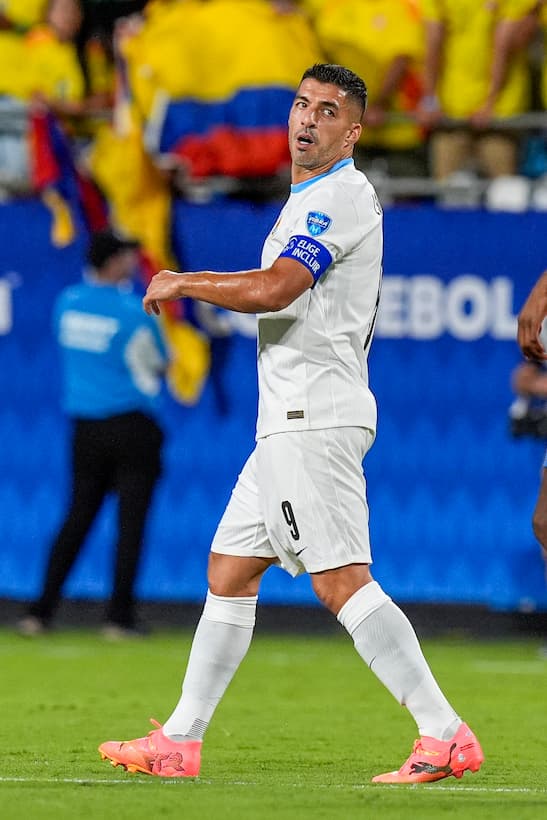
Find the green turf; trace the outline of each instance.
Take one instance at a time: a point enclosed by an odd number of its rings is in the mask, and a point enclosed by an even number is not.
[[[176,701],[190,637],[187,633],[163,633],[146,640],[111,645],[91,633],[63,632],[35,640],[24,639],[0,630],[1,761],[0,778],[0,816],[5,820],[58,820],[66,818],[123,819],[178,817],[182,820],[300,818],[377,818],[388,819],[461,817],[467,820],[547,818],[547,787],[545,763],[547,661],[539,659],[536,642],[484,643],[448,640],[424,643],[425,652],[448,697],[480,736],[487,760],[480,773],[424,787],[373,786],[371,775],[398,767],[409,752],[415,733],[413,721],[366,669],[345,637],[270,637],[259,633],[209,728],[199,780],[169,780],[128,774],[101,761],[95,747],[103,740],[131,738],[146,733],[148,716],[165,719]]]

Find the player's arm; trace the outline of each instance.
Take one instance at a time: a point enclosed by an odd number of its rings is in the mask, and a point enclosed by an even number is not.
[[[367,107],[365,118],[365,124],[369,127],[377,127],[382,126],[385,122],[393,97],[400,87],[412,59],[410,55],[400,54],[393,58],[388,67],[384,75],[380,90],[373,104]]]
[[[425,35],[426,49],[424,61],[424,81],[423,95],[417,107],[417,115],[420,122],[427,127],[433,125],[443,116],[437,96],[438,81],[441,73],[445,36],[445,23],[441,20],[425,20]]]
[[[547,562],[547,468],[542,469],[542,476],[540,488],[533,516],[533,527],[534,533],[542,548],[544,558]]]
[[[291,258],[281,256],[277,258],[270,268],[233,273],[199,272],[182,274],[167,270],[162,270],[152,278],[143,301],[143,307],[148,314],[160,314],[160,303],[188,297],[210,303],[227,309],[244,313],[259,313],[282,310],[313,285],[314,277],[305,265]]]
[[[524,355],[529,359],[542,360],[547,359],[547,353],[541,344],[539,336],[543,320],[547,315],[547,270],[545,270],[534,286],[518,316],[518,328],[517,341]]]
[[[498,23],[494,34],[493,55],[490,73],[490,83],[487,97],[480,109],[471,116],[471,123],[478,127],[484,127],[489,124],[494,114],[494,108],[497,100],[506,83],[510,61],[519,44],[519,27],[520,21],[503,19]]]

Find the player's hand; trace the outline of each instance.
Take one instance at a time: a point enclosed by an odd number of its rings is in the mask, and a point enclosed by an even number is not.
[[[535,310],[531,310],[525,305],[518,317],[518,324],[517,341],[520,348],[525,357],[530,360],[543,360],[547,359],[547,353],[541,344],[540,337],[541,325],[543,316],[539,321]]]
[[[166,301],[171,301],[181,297],[180,287],[181,281],[180,275],[175,272],[167,270],[160,270],[151,280],[149,284],[145,295],[143,299],[143,307],[146,313],[150,315],[155,314],[160,315],[160,303]]]

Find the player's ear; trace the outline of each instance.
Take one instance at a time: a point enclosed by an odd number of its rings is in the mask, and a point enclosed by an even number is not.
[[[361,123],[352,123],[352,124],[348,132],[347,140],[349,144],[354,145],[359,139],[361,135],[362,131],[362,127]]]

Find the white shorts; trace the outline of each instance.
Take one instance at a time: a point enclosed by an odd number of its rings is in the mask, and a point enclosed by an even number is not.
[[[280,433],[259,439],[254,450],[239,476],[212,543],[211,552],[244,557],[273,558],[294,577],[303,572],[312,573],[356,563],[371,563],[365,481],[362,462],[375,437],[369,429],[354,427],[342,427],[322,430]]]

